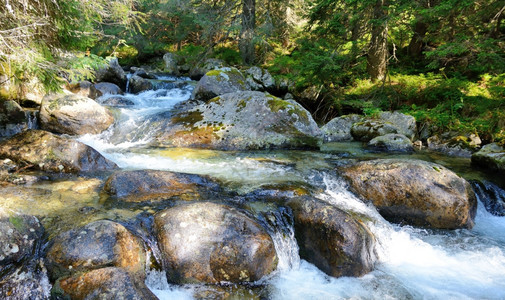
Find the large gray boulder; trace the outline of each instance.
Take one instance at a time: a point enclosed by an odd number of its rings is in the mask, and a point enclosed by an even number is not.
[[[168,279],[173,282],[180,283],[212,283],[229,282],[236,283],[256,281],[275,270],[277,263],[277,256],[272,239],[258,223],[243,213],[229,206],[207,202],[200,202],[187,205],[181,205],[159,212],[155,217],[155,230],[165,264]]]
[[[110,59],[109,65],[98,69],[96,72],[96,79],[95,77],[96,82],[108,82],[113,83],[119,86],[122,90],[126,90],[127,77],[124,71],[119,64],[117,58]]]
[[[18,164],[25,166],[29,165],[33,168],[45,171],[56,172],[69,172],[69,173],[90,171],[107,170],[117,168],[116,164],[106,159],[98,152],[92,148],[76,140],[60,137],[48,132],[40,130],[28,130],[0,143],[0,158],[8,158]]]
[[[264,69],[255,66],[250,68],[245,71],[246,81],[249,86],[251,90],[260,91],[272,91],[275,87],[275,81],[271,74],[265,69]]]
[[[505,149],[497,144],[493,143],[484,146],[481,150],[473,154],[471,158],[472,164],[476,166],[490,169],[505,174]]]
[[[104,95],[120,95],[124,94],[120,87],[117,85],[113,83],[104,82],[100,82],[90,86],[89,90],[89,94],[85,96],[87,96],[92,99],[96,99]]]
[[[323,142],[339,142],[352,141],[353,137],[351,133],[352,124],[362,121],[364,117],[354,114],[346,115],[339,117],[333,119],[321,128],[321,130],[323,133]]]
[[[223,95],[223,94],[250,90],[250,89],[246,82],[246,79],[238,69],[234,68],[224,67],[225,68],[216,69],[208,72],[202,77],[193,91],[192,95],[192,99],[207,101],[217,96]]]
[[[387,135],[379,136],[374,138],[368,142],[367,147],[376,151],[391,152],[411,152],[414,150],[412,141],[407,137],[401,134],[385,134]]]
[[[165,53],[163,57],[164,67],[164,72],[165,72],[169,74],[177,76],[179,75],[178,64],[177,58],[175,54],[171,53]]]
[[[92,99],[78,95],[72,94],[53,94],[45,96],[40,109],[40,118],[41,128],[52,132],[72,135],[93,134],[98,134],[105,130],[114,122],[114,118],[107,108],[102,106]]]
[[[391,159],[376,159],[378,160],[364,161],[340,168],[340,169],[354,191],[363,198],[372,202],[384,218],[396,222],[418,226],[444,229],[473,228],[477,204],[476,198],[470,184],[453,172],[438,164],[417,160]]]
[[[212,58],[208,58],[210,59],[206,59],[203,63],[198,64],[195,66],[190,68],[189,72],[189,76],[194,80],[199,80],[208,72],[217,69],[224,68],[226,64],[222,61],[218,59]]]
[[[393,112],[383,112],[379,114],[379,119],[389,123],[396,127],[399,134],[401,134],[407,137],[412,141],[415,135],[416,135],[417,129],[416,121],[414,117],[409,115],[404,114],[397,111]]]
[[[146,254],[142,241],[127,230],[125,227],[118,223],[106,220],[102,220],[93,222],[79,228],[65,232],[54,238],[50,247],[47,253],[47,265],[53,279],[59,278],[80,272],[103,268],[110,266],[120,267],[140,278],[145,278]]]
[[[157,138],[159,144],[167,146],[186,147],[231,150],[290,148],[317,147],[320,136],[320,130],[308,111],[296,102],[283,100],[268,94],[260,92],[238,92],[226,94],[215,98],[205,104],[201,104],[177,114],[171,120],[171,124]]]
[[[300,256],[315,265],[328,275],[336,277],[347,276],[361,276],[373,270],[376,259],[375,252],[375,240],[367,226],[359,218],[343,211],[330,204],[311,198],[300,198],[287,202],[293,211],[295,226],[295,234],[300,250]]]
[[[0,138],[5,137],[9,137],[28,129],[28,120],[25,112],[18,103],[12,100],[0,100]]]

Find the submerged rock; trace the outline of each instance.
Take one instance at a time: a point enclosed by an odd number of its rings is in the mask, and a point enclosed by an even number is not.
[[[246,79],[238,69],[226,67],[224,68],[216,69],[208,72],[202,77],[193,91],[191,98],[193,99],[206,101],[218,96],[229,93],[232,93],[242,91],[246,91],[250,89],[246,82]]]
[[[201,104],[179,113],[172,117],[171,123],[166,130],[157,137],[159,144],[166,146],[187,147],[230,150],[302,148],[311,147],[317,147],[321,135],[320,130],[308,111],[296,102],[284,100],[261,92],[238,92],[226,94],[215,98],[205,104]]]
[[[120,95],[124,94],[120,87],[115,84],[106,82],[100,82],[102,83],[97,83],[91,86],[90,89],[89,95],[88,97],[92,99],[96,99],[104,95]]]
[[[58,280],[52,290],[52,297],[55,299],[117,299],[140,300],[154,300],[158,299],[146,286],[144,282],[133,277],[131,274],[120,268],[111,267],[107,267],[80,274]]]
[[[126,90],[127,77],[124,71],[119,64],[117,58],[113,58],[109,63],[109,65],[101,68],[96,71],[96,82],[110,82],[115,84],[119,86],[122,90]]]
[[[213,183],[208,179],[202,176],[164,171],[148,170],[138,170],[134,171],[120,171],[115,173],[108,178],[104,187],[104,191],[110,195],[127,202],[136,202],[162,200],[173,197],[178,197],[186,200],[193,199],[199,199],[201,194],[205,194],[218,189],[217,184]]]
[[[338,117],[333,119],[321,128],[321,130],[323,133],[323,142],[337,142],[352,141],[353,137],[351,134],[351,129],[353,124],[362,121],[364,117],[354,114]]]
[[[315,265],[328,275],[336,277],[347,276],[361,276],[373,270],[375,262],[375,239],[367,227],[359,217],[354,217],[332,205],[316,199],[300,198],[287,203],[293,211],[295,226],[295,234],[300,250],[300,257]]]
[[[472,164],[476,166],[486,168],[497,171],[505,175],[505,149],[494,142],[493,144],[489,144],[484,146],[481,150],[473,154],[471,158]]]
[[[31,258],[35,253],[36,248],[40,243],[44,233],[44,229],[36,217],[7,211],[6,209],[0,208],[0,275],[2,275],[3,271],[12,266],[9,265],[20,263]]]
[[[477,202],[475,195],[469,183],[453,172],[440,165],[419,160],[385,159],[359,162],[353,165],[340,168],[344,176],[349,182],[353,190],[364,199],[372,201],[382,215],[387,219],[396,222],[428,227],[445,229],[468,228],[473,228]]]
[[[115,121],[112,115],[106,108],[89,98],[73,94],[53,94],[45,97],[42,103],[40,111],[40,120],[42,129],[58,133],[74,135],[91,134],[97,134],[107,129]]]
[[[202,282],[209,283],[230,282],[235,283],[256,281],[275,270],[277,263],[277,257],[272,239],[257,222],[236,209],[228,206],[207,202],[200,202],[187,205],[182,205],[159,212],[155,217],[155,229],[169,280],[178,283],[187,283]]]
[[[120,267],[140,278],[145,278],[146,255],[142,241],[131,233],[121,224],[106,220],[92,222],[79,228],[61,234],[53,239],[52,244],[47,253],[47,265],[53,279],[55,279],[79,272],[102,268],[110,266]]]
[[[411,140],[405,136],[401,134],[385,134],[387,135],[380,136],[373,139],[368,142],[367,147],[377,151],[396,152],[411,152],[414,150],[413,145]]]
[[[25,112],[18,103],[12,100],[0,100],[0,138],[5,137],[9,137],[28,129],[28,120]]]
[[[16,135],[7,140],[0,142],[0,158],[8,158],[18,164],[29,165],[33,168],[45,171],[70,173],[103,170],[108,170],[117,168],[116,164],[106,159],[98,152],[92,148],[82,143],[72,139],[64,138],[42,130],[29,130]]]
[[[49,299],[51,286],[48,279],[46,270],[44,265],[42,259],[35,259],[20,267],[19,267],[5,275],[0,277],[0,299],[19,300],[42,300]]]

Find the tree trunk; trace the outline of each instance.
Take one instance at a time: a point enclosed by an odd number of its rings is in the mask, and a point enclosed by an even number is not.
[[[377,0],[373,12],[372,28],[370,46],[368,53],[367,65],[367,69],[372,81],[375,81],[384,79],[386,74],[387,60],[387,31],[388,33],[387,21],[388,11],[387,13],[388,0]]]
[[[408,51],[410,56],[414,58],[419,58],[421,57],[424,44],[424,39],[426,35],[428,29],[428,25],[421,19],[417,20],[417,21],[414,26],[413,35],[408,47]]]
[[[240,35],[239,46],[241,55],[244,63],[248,65],[253,64],[255,59],[255,52],[253,38],[254,38],[255,24],[255,0],[242,0],[243,7],[242,16],[242,26]]]

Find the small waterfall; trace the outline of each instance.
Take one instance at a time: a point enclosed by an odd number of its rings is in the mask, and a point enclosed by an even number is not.
[[[39,129],[39,128],[38,120],[39,112],[38,110],[30,110],[26,109],[25,112],[25,114],[27,122],[27,129]]]
[[[126,84],[125,93],[129,93],[130,91],[129,87],[130,85],[130,80],[133,75],[134,74],[129,73],[126,75],[127,79]]]
[[[498,186],[490,182],[484,181],[473,181],[472,186],[477,196],[484,206],[487,211],[496,216],[505,216],[505,191]]]

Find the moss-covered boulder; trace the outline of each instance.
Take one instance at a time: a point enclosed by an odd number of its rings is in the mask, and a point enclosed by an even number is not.
[[[187,205],[181,205],[159,212],[155,217],[155,229],[169,281],[180,283],[190,283],[199,282],[212,283],[229,282],[236,283],[256,281],[275,270],[277,263],[276,251],[272,240],[266,231],[254,220],[236,209],[229,206],[207,202],[200,202]]]
[[[230,150],[265,149],[298,148],[317,147],[321,135],[320,130],[308,111],[299,104],[291,100],[285,100],[260,92],[239,92],[226,94],[215,98],[205,104],[201,104],[181,112],[172,117],[171,122],[157,137],[158,143],[165,146],[188,147]]]
[[[18,103],[12,100],[0,100],[0,138],[5,137],[9,137],[28,129],[28,120],[25,112]]]
[[[193,99],[206,101],[223,94],[250,90],[250,89],[243,74],[238,69],[234,68],[225,67],[218,69],[212,70],[208,72],[202,77],[193,91],[191,98]]]
[[[40,118],[41,128],[52,132],[72,135],[93,134],[97,134],[107,129],[114,122],[114,118],[107,108],[103,107],[95,101],[89,98],[73,94],[64,94],[53,94],[45,96],[40,109]]]
[[[493,143],[484,146],[481,150],[473,154],[471,158],[472,164],[479,167],[486,168],[505,174],[505,149],[497,144]]]
[[[170,172],[166,171],[147,170],[138,170],[134,171],[120,171],[113,174],[107,179],[103,190],[108,194],[121,201],[132,202],[155,201],[169,199],[174,197],[180,199],[188,200],[197,199],[219,189],[217,184],[211,182],[208,178],[197,175]]]
[[[150,291],[142,280],[139,280],[123,269],[112,267],[107,267],[59,279],[53,288],[51,293],[53,299],[74,299],[78,300],[91,299],[117,299],[140,300],[157,300],[158,298]]]
[[[340,169],[354,191],[364,199],[372,201],[381,215],[385,218],[394,222],[426,227],[446,229],[467,228],[473,228],[477,202],[470,184],[453,172],[440,165],[419,160],[389,159],[378,159],[374,160],[359,162],[349,166],[341,167]]]
[[[376,259],[375,252],[375,240],[369,229],[360,218],[351,215],[330,204],[311,198],[304,197],[289,201],[288,206],[292,207],[295,224],[295,234],[300,250],[300,256],[315,265],[328,275],[336,277],[347,276],[361,276],[373,270]]]
[[[353,137],[351,133],[352,124],[362,121],[364,117],[354,114],[346,115],[339,117],[333,119],[321,128],[321,130],[323,133],[323,142],[339,142],[352,141]]]
[[[189,75],[192,80],[200,80],[204,75],[210,71],[217,69],[220,69],[226,67],[226,65],[222,60],[214,58],[210,58],[205,60],[201,63],[196,64],[198,65],[192,66],[187,65],[185,66],[181,66],[181,72],[183,68],[187,68],[189,72]]]
[[[400,134],[387,134],[385,135],[376,137],[371,140],[367,143],[367,148],[371,149],[375,151],[388,152],[411,152],[414,150],[412,141],[404,135]]]
[[[53,279],[55,279],[72,274],[111,266],[120,267],[140,278],[145,278],[146,253],[142,241],[127,230],[125,227],[118,223],[106,220],[101,220],[90,223],[84,226],[61,234],[53,239],[47,254],[47,266]]]
[[[72,139],[64,138],[42,130],[29,130],[14,136],[7,140],[0,142],[0,158],[6,158],[10,159],[19,165],[28,166],[43,171],[72,173],[116,169],[117,165],[103,157],[101,154],[92,148],[82,143]]]

